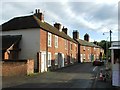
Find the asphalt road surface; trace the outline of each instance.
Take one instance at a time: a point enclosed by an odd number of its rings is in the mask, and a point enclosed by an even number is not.
[[[34,76],[20,77],[14,77],[8,78],[4,77],[3,80],[3,88],[99,88],[103,85],[104,87],[104,84],[103,83],[99,83],[97,82],[98,80],[96,79],[100,69],[105,67],[103,66],[93,66],[92,63],[85,63],[81,64],[77,64],[67,67],[57,70],[53,72],[48,72],[40,74],[32,75]],[[108,86],[107,89],[109,86],[108,84]],[[106,88],[105,86],[104,88]]]

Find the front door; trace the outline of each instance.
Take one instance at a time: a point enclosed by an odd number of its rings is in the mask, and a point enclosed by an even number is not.
[[[64,67],[64,54],[62,54],[62,67]]]
[[[41,72],[43,72],[47,71],[46,62],[46,54],[47,53],[43,52],[41,54]]]

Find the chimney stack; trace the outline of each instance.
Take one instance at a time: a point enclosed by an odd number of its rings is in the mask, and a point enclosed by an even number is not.
[[[62,30],[67,36],[67,33],[68,29],[64,27],[63,26]]]
[[[42,12],[40,12],[40,9],[35,9],[35,14],[34,15],[40,19],[40,21],[44,22],[44,16]]]
[[[84,40],[88,41],[89,43],[89,35],[86,33],[84,36]]]
[[[92,42],[96,45],[98,45],[98,42],[96,41]]]
[[[55,23],[54,26],[56,28],[61,32],[62,30],[62,25],[59,23]]]
[[[79,32],[76,30],[74,30],[73,33],[73,39],[79,39]]]

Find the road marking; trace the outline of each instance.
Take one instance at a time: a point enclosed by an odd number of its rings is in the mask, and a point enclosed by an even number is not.
[[[99,73],[96,74],[98,75],[96,75],[92,85],[92,88],[96,88],[95,85],[96,87],[96,83],[98,79],[97,76],[98,78]]]
[[[95,69],[99,66],[97,66],[93,68],[93,71],[95,71]]]

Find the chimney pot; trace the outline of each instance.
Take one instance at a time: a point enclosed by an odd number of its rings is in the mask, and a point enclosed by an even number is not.
[[[37,14],[37,9],[35,9],[35,14]]]
[[[38,9],[38,13],[40,13],[40,9]]]
[[[68,30],[68,29],[63,26],[62,32],[63,31],[66,35]]]
[[[38,19],[39,17],[40,21],[44,22],[44,17],[43,13],[40,12],[40,9],[36,9],[35,12],[34,16],[35,15]]]
[[[56,28],[61,32],[62,30],[62,25],[59,23],[55,23],[54,26]]]
[[[89,35],[86,33],[84,36],[84,40],[88,41],[89,43]]]
[[[73,33],[73,39],[79,39],[79,32],[76,30],[74,30]]]

